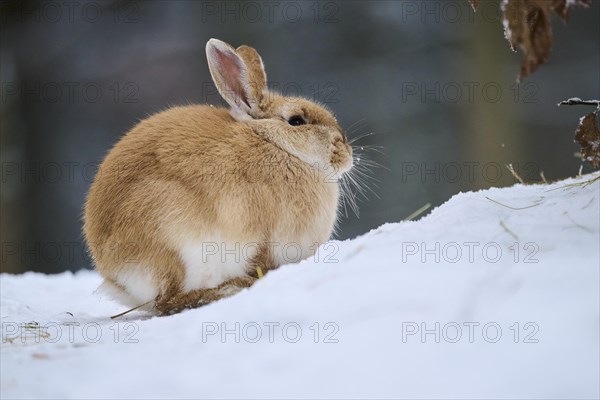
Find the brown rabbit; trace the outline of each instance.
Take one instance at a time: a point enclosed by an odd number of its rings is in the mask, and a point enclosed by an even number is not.
[[[172,108],[152,116],[137,125],[118,142],[105,158],[88,194],[84,215],[84,231],[96,268],[105,279],[103,286],[131,307],[147,304],[146,309],[166,314],[198,306],[231,294],[255,281],[259,269],[266,272],[285,263],[296,262],[313,254],[318,246],[328,240],[335,226],[340,192],[338,179],[352,167],[352,149],[334,116],[322,107],[302,98],[281,96],[268,90],[262,59],[253,48],[242,46],[236,49],[219,40],[212,39],[207,42],[206,51],[211,75],[220,93],[230,106],[229,110],[208,105],[196,105]]]

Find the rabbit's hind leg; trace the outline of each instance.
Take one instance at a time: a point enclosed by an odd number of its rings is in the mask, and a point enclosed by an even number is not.
[[[249,276],[245,276],[232,279],[223,283],[216,288],[204,289],[198,289],[183,293],[178,289],[171,288],[164,291],[156,297],[155,307],[159,315],[170,315],[188,309],[200,307],[208,304],[214,301],[234,295],[243,289],[251,286],[257,280]]]

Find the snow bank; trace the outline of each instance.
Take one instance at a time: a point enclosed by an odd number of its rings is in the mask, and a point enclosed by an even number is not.
[[[1,275],[2,346],[1,351],[1,398],[283,397],[520,398],[599,398],[599,351],[600,180],[584,186],[590,175],[548,185],[519,186],[459,194],[419,221],[388,224],[353,240],[327,243],[312,259],[274,271],[252,287],[229,299],[169,317],[152,318],[137,312],[115,321],[107,317],[124,310],[116,304],[92,294],[101,281],[96,273],[85,271],[49,276],[30,273],[18,276]]]

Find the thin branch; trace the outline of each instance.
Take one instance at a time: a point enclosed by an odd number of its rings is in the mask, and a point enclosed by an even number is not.
[[[151,303],[153,301],[149,301],[145,303],[128,310],[118,314],[110,317],[112,319],[118,318],[122,316],[138,309],[147,305]]]
[[[600,107],[600,100],[582,100],[578,98],[572,98],[558,103],[558,106],[565,105],[591,105],[595,106]]]
[[[525,184],[524,180],[521,178],[515,170],[512,164],[509,163],[506,167],[511,173],[515,179],[517,179],[521,184]]]
[[[426,204],[417,210],[410,214],[410,215],[403,219],[403,221],[408,221],[412,220],[426,211],[431,207],[431,203],[426,203]]]
[[[538,202],[535,204],[529,206],[523,207],[512,207],[499,202],[486,196],[485,197],[485,198],[501,206],[514,210],[522,210],[535,207],[540,205],[542,203]]]
[[[562,214],[564,215],[577,227],[582,229],[587,232],[592,233],[594,232],[589,228],[582,225],[578,223],[566,212]]]
[[[600,174],[599,174],[593,178],[581,182],[577,182],[560,186],[558,187],[546,190],[547,191],[552,191],[560,189],[570,189],[576,187],[580,187],[584,188],[600,180]],[[578,177],[579,179],[583,176],[579,175]],[[589,174],[586,175],[593,175],[593,173]]]
[[[582,206],[582,210],[585,209],[592,204],[595,198],[596,197],[592,197],[588,203],[583,207]]]
[[[503,229],[517,241],[519,241],[519,239],[517,235],[505,225],[503,221],[500,221],[500,224]]]

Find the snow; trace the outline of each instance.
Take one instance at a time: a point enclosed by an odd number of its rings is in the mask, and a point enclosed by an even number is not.
[[[2,330],[1,361],[1,398],[297,398],[301,397],[454,398],[599,398],[600,257],[600,180],[590,183],[595,174],[545,185],[524,185],[458,194],[420,220],[387,224],[356,239],[325,244],[313,258],[272,271],[252,287],[226,300],[168,317],[152,317],[137,311],[114,321],[107,317],[124,310],[117,304],[92,294],[101,281],[96,272],[84,271],[48,276],[42,274],[4,275],[0,277]]]

